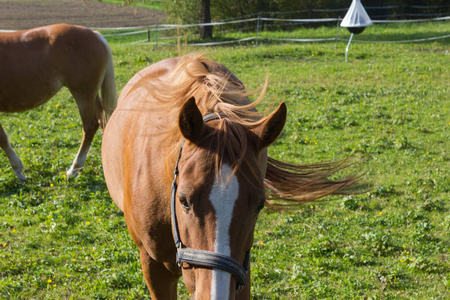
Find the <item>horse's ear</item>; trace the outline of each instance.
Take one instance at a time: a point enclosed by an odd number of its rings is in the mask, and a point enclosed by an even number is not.
[[[253,129],[254,133],[259,137],[257,148],[259,152],[260,151],[265,148],[272,144],[281,133],[285,124],[287,115],[287,109],[286,105],[283,101],[276,110],[272,112],[269,116],[266,117],[262,123]]]
[[[200,139],[202,131],[203,125],[203,119],[202,115],[197,106],[194,97],[192,97],[185,102],[180,111],[178,118],[178,124],[181,132],[184,137],[188,140],[194,143]]]

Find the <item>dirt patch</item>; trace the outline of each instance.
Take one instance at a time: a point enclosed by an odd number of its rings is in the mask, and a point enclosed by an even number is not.
[[[52,24],[63,23],[80,25],[92,28],[112,27],[145,26],[164,22],[165,19],[164,12],[129,6],[123,6],[99,2],[76,0],[0,0],[0,30],[14,30],[27,29]]]

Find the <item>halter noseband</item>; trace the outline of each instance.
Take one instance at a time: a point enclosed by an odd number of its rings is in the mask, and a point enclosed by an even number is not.
[[[191,265],[209,268],[219,269],[227,272],[233,275],[237,281],[237,293],[239,293],[246,284],[248,270],[250,250],[247,251],[245,256],[244,265],[242,265],[237,261],[229,256],[210,251],[188,248],[182,244],[179,233],[177,218],[175,209],[177,185],[176,181],[179,173],[178,166],[185,141],[184,139],[181,145],[179,151],[174,171],[174,178],[172,183],[171,206],[171,212],[172,228],[175,244],[177,250],[176,261],[180,269],[183,262]],[[213,113],[205,116],[203,120],[205,123],[212,120],[216,120],[224,116]]]

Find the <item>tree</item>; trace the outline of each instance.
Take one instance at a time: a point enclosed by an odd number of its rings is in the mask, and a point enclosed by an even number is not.
[[[211,21],[210,0],[199,0],[200,14],[199,22],[202,23],[211,23]],[[203,39],[211,39],[213,35],[212,32],[213,34],[212,26],[200,26],[200,38]]]

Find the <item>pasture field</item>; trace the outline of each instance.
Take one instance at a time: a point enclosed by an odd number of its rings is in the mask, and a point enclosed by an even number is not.
[[[75,0],[0,0],[0,30],[14,30],[27,29],[52,24],[64,23],[80,25],[92,28],[105,27],[115,27],[147,25],[161,22],[165,19],[165,15],[162,11],[162,5],[161,1],[134,1],[134,5],[114,5],[125,2],[120,0],[91,1]]]
[[[259,88],[269,73],[270,85],[260,109],[271,109],[281,101],[287,101],[288,120],[283,134],[268,151],[275,158],[296,163],[309,163],[340,159],[350,156],[362,159],[345,173],[365,172],[365,179],[375,181],[374,189],[362,195],[328,199],[324,202],[306,204],[297,210],[280,213],[264,209],[258,221],[251,254],[253,299],[450,299],[450,279],[450,45],[449,38],[432,42],[413,44],[389,43],[352,43],[348,63],[343,62],[346,43],[264,44],[256,48],[246,45],[202,49],[213,59],[225,65],[239,77],[250,91]],[[14,177],[3,151],[0,155],[0,299],[150,299],[140,270],[139,253],[128,234],[123,215],[110,200],[103,176],[100,152],[102,133],[98,133],[89,154],[84,172],[76,178],[67,178],[65,174],[78,148],[81,137],[81,124],[75,102],[64,88],[55,98],[37,109],[19,114],[1,114],[1,121],[26,169],[27,182],[21,183]],[[179,54],[176,48],[154,48],[148,45],[112,44],[115,62],[118,92],[137,71],[154,62]],[[424,23],[411,26],[383,26],[390,38],[431,30],[448,35],[448,25]],[[180,280],[179,295],[182,300],[189,297]],[[360,36],[369,39],[376,25]],[[373,34],[380,41],[387,36]],[[198,48],[187,48],[188,52],[198,52]],[[305,36],[317,30],[304,30]]]
[[[164,5],[163,1],[155,0],[87,0],[93,2],[98,2],[109,3],[118,5],[123,6],[127,6],[138,7],[155,10],[163,11],[164,9]]]

